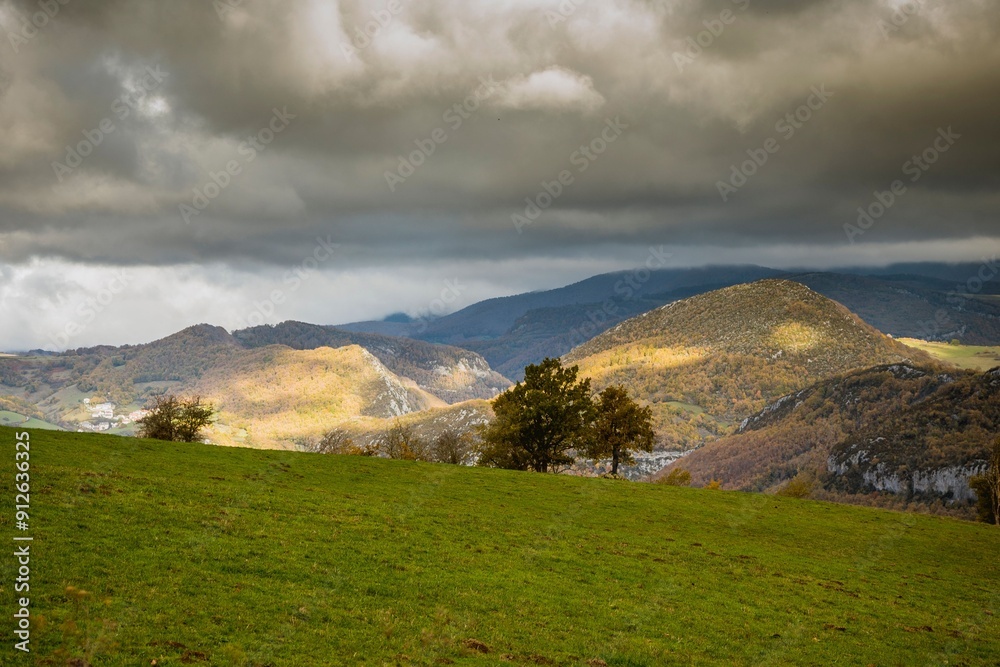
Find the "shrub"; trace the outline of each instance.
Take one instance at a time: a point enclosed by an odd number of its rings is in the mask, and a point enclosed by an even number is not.
[[[977,495],[978,513],[980,520],[984,522],[1000,525],[1000,437],[994,443],[988,459],[986,470],[981,474],[970,478],[969,483]]]
[[[356,455],[360,455],[364,454],[363,449],[355,444],[349,433],[340,429],[333,429],[324,435],[320,440],[309,447],[309,451],[326,454]]]
[[[382,454],[391,459],[428,461],[432,460],[429,444],[417,435],[411,426],[402,424],[398,420],[393,427],[386,431],[381,441],[379,449]]]
[[[689,486],[691,482],[691,476],[690,472],[682,468],[675,468],[667,475],[656,480],[656,483],[671,486]]]
[[[814,481],[811,476],[801,473],[792,479],[775,493],[779,496],[795,498],[806,498],[811,495],[814,485]]]
[[[154,399],[152,405],[148,407],[149,414],[138,421],[140,437],[170,441],[194,442],[200,439],[202,429],[211,423],[215,410],[211,404],[201,402],[201,398],[183,399],[172,396],[161,396]]]
[[[431,457],[435,462],[459,465],[464,465],[469,462],[473,454],[474,446],[473,439],[469,433],[460,433],[452,429],[447,429],[439,434],[431,444]]]

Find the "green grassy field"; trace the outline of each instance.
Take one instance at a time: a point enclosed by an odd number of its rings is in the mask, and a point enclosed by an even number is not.
[[[676,401],[664,401],[664,404],[695,415],[704,414],[706,411],[699,406],[693,404]]]
[[[164,443],[99,435],[35,431],[31,432],[33,660],[13,657],[12,638],[0,649],[0,664],[317,666],[324,665],[706,665],[995,665],[1000,657],[1000,529],[974,523],[757,495],[372,459]],[[14,429],[0,428],[4,532],[13,536]],[[10,629],[16,562],[9,554],[0,558],[0,581]]]
[[[27,416],[16,413],[10,411],[0,410],[0,426],[7,426],[30,429],[61,430],[59,426],[34,418],[28,418]]]
[[[898,340],[907,345],[924,351],[938,359],[951,363],[961,368],[982,371],[989,370],[1000,365],[1000,346],[984,346],[954,345],[942,342],[930,342],[917,339],[902,338]]]

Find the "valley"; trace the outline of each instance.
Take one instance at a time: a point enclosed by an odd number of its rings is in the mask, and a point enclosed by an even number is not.
[[[922,350],[937,359],[964,369],[987,371],[1000,365],[1000,346],[986,346],[957,344],[948,342],[930,341],[908,338],[899,338],[900,342],[910,347]]]

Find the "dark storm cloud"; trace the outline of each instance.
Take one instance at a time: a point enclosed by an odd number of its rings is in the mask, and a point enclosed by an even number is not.
[[[386,2],[254,1],[89,2],[70,0],[27,41],[10,40],[40,5],[21,0],[0,4],[6,41],[0,63],[0,259],[14,263],[36,254],[81,262],[171,264],[202,261],[295,263],[328,234],[349,249],[353,263],[559,255],[612,245],[662,243],[732,246],[847,243],[842,225],[901,174],[904,163],[933,144],[940,127],[962,136],[908,191],[863,240],[885,243],[996,236],[999,137],[995,119],[1000,97],[1000,15],[987,3],[739,0],[473,3],[443,0],[399,4],[401,11],[387,14]],[[574,182],[520,235],[511,220],[566,169]],[[718,185],[772,137],[781,148],[724,202]],[[107,119],[115,127],[61,182],[52,165]],[[818,85],[833,93],[790,137],[777,127],[805,103]],[[580,149],[598,138],[614,117],[628,128],[595,160],[580,161]],[[295,117],[251,161],[248,139],[267,129],[275,110]],[[194,206],[230,162],[240,167],[202,211],[184,221],[180,205]],[[391,190],[385,172],[404,173],[399,161],[424,145],[435,151]],[[150,67],[166,73],[156,87],[144,92],[141,80]],[[381,16],[385,25],[367,42],[356,35]],[[132,95],[127,118],[113,111],[122,95]]]

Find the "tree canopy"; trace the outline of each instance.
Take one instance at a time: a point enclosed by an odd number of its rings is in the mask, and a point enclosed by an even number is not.
[[[612,458],[612,474],[617,476],[619,465],[629,465],[634,463],[632,452],[641,450],[651,452],[653,448],[655,437],[652,425],[652,412],[650,408],[641,406],[629,396],[627,391],[622,385],[608,387],[599,394],[595,406],[596,417],[593,426],[593,431],[586,454],[595,459]]]
[[[155,397],[151,406],[146,407],[150,414],[138,421],[140,437],[171,441],[193,442],[200,439],[202,429],[211,423],[215,410],[211,404],[203,403],[200,397],[185,399],[171,395]]]
[[[496,398],[493,404],[495,419],[483,429],[479,461],[481,465],[544,472],[573,463],[573,458],[567,454],[570,449],[585,449],[592,435],[591,426],[595,416],[595,406],[591,396],[590,379],[578,380],[578,366],[564,368],[557,359],[547,358],[539,364],[526,366],[525,379]]]

